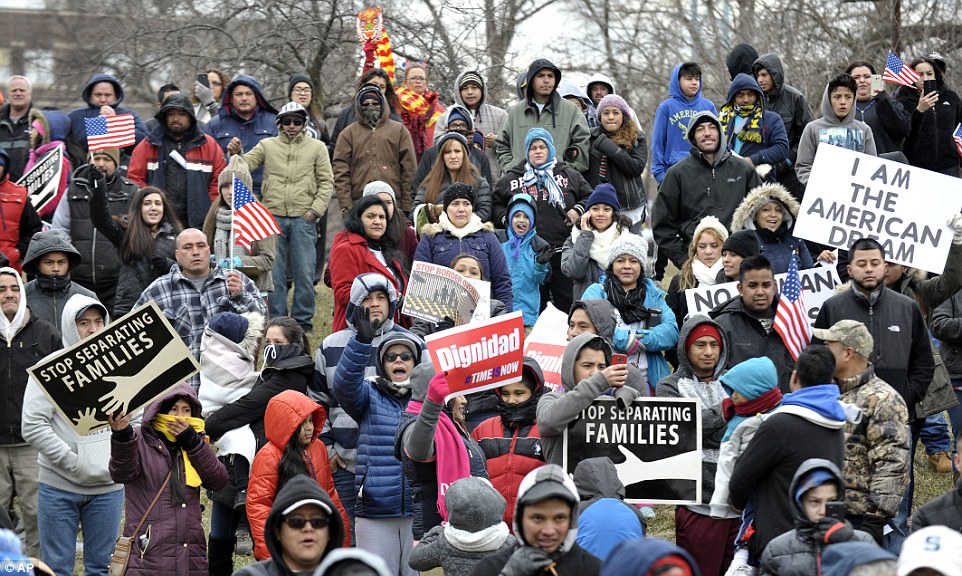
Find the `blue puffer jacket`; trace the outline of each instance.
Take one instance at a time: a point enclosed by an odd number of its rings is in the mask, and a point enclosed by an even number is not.
[[[394,454],[395,436],[411,393],[399,398],[387,393],[372,379],[366,379],[365,374],[372,352],[372,346],[358,341],[356,337],[352,337],[344,349],[333,378],[332,392],[343,410],[357,422],[359,435],[355,476],[355,489],[361,495],[357,500],[355,515],[362,518],[391,518],[412,516],[413,512],[410,488],[399,461]],[[386,337],[379,348],[396,344],[401,339],[415,342],[417,347],[422,346],[402,333]],[[383,371],[379,369],[379,378],[383,378]]]
[[[673,312],[667,305],[665,299],[666,293],[649,278],[645,278],[646,287],[645,300],[644,304],[646,308],[658,308],[662,310],[661,320],[658,326],[643,329],[636,332],[638,339],[645,347],[648,365],[647,374],[650,389],[654,391],[658,382],[672,372],[662,352],[676,346],[679,338],[679,329]],[[603,275],[599,282],[588,287],[582,296],[581,300],[596,299],[608,299],[604,286],[605,277]],[[618,326],[625,326],[619,317]],[[636,328],[633,324],[628,328]]]
[[[87,163],[86,153],[87,149],[86,127],[85,119],[99,116],[101,106],[92,104],[90,100],[92,90],[94,85],[103,82],[110,82],[113,86],[118,99],[112,107],[117,115],[129,113],[133,115],[135,126],[135,137],[138,144],[147,134],[147,128],[135,111],[120,107],[125,97],[123,88],[118,80],[109,74],[98,73],[93,75],[84,87],[82,93],[82,98],[87,107],[72,110],[69,114],[70,124],[70,134],[71,144],[78,145],[83,148],[83,155],[76,150],[76,146],[67,146],[71,151],[71,161],[73,165],[77,166]],[[74,157],[79,154],[78,159]]]
[[[491,283],[491,298],[503,302],[508,313],[513,311],[513,292],[511,276],[502,247],[493,232],[493,226],[489,223],[482,224],[476,214],[472,216],[472,220],[461,229],[455,229],[442,213],[441,224],[429,224],[422,229],[422,235],[413,260],[429,262],[442,266],[450,267],[456,257],[463,254],[472,256],[480,262],[482,269],[482,278]]]
[[[248,152],[260,141],[277,135],[278,131],[275,122],[277,112],[263,95],[262,87],[254,77],[241,74],[234,78],[224,90],[222,107],[216,117],[212,118],[205,128],[205,132],[213,137],[226,154],[227,146],[234,136],[239,137],[242,143],[243,151]],[[252,89],[257,97],[258,104],[254,115],[248,120],[244,120],[235,113],[231,100],[231,93],[237,85],[243,85]],[[251,173],[255,192],[259,197],[263,176],[263,165]]]

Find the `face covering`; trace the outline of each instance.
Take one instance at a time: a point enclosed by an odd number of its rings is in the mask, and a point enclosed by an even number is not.
[[[499,399],[498,402],[498,408],[504,425],[508,427],[521,427],[535,422],[537,408],[539,397],[533,394],[532,397],[525,401],[514,405],[510,405]]]
[[[364,105],[362,108],[362,114],[364,122],[370,126],[374,126],[380,118],[381,112],[381,106],[378,104],[373,104],[371,105]]]
[[[262,370],[267,367],[272,367],[277,365],[280,361],[301,355],[302,351],[301,345],[297,344],[288,344],[284,345],[278,344],[268,344],[264,350],[264,358],[262,366]]]
[[[39,274],[36,277],[39,286],[42,290],[51,291],[60,291],[64,290],[69,286],[71,282],[69,274],[58,276],[54,276]]]

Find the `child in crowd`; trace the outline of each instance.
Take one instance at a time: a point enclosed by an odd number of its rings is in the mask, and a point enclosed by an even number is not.
[[[614,242],[623,234],[628,232],[632,224],[629,218],[621,214],[621,206],[615,188],[610,184],[604,183],[597,186],[587,201],[585,213],[582,217],[578,228],[573,226],[571,234],[562,247],[561,272],[572,280],[574,299],[580,299],[587,288],[598,281],[604,274],[610,250]]]
[[[541,309],[541,286],[549,275],[552,252],[550,245],[537,234],[537,207],[532,197],[524,193],[518,193],[513,196],[508,205],[506,230],[496,232],[501,243],[512,279],[512,287],[516,309],[522,310],[526,327],[533,326],[537,320]]]

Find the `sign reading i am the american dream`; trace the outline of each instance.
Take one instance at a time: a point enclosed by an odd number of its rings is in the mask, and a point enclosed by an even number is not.
[[[866,237],[877,239],[883,246],[888,261],[936,273],[943,272],[954,232],[947,225],[948,216],[962,209],[962,180],[931,171],[825,144],[818,147],[810,177],[793,232],[796,237],[847,250],[856,239]]]
[[[150,403],[167,391],[199,371],[199,365],[154,302],[150,301],[69,348],[45,359],[28,369],[30,375],[45,393],[57,409],[73,426],[78,434],[85,435],[107,426],[107,416],[118,411],[130,414]]]
[[[841,282],[836,269],[834,265],[819,266],[799,272],[803,296],[810,324],[814,322],[820,308],[827,299],[834,295],[836,288]],[[700,314],[707,314],[713,308],[738,296],[737,281],[707,286],[701,286],[685,290],[685,294],[689,315]],[[787,277],[787,274],[777,274],[775,278],[780,294]]]
[[[445,398],[445,402],[454,397],[489,389],[520,381],[522,372],[522,353],[524,341],[524,327],[522,313],[518,311],[483,322],[469,324],[429,335],[425,339],[435,370],[439,373],[446,370],[450,394]]]
[[[631,503],[685,504],[699,504],[701,500],[702,469],[701,454],[702,439],[700,403],[696,399],[684,398],[638,398],[624,409],[619,408],[614,398],[603,395],[593,401],[564,432],[563,467],[567,473],[573,474],[579,462],[587,458],[608,456],[615,465],[619,479],[625,486],[625,501]]]

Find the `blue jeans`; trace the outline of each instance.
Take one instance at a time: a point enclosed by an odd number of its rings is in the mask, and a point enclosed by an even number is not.
[[[900,554],[902,546],[908,534],[908,521],[913,505],[913,499],[915,483],[914,472],[914,462],[917,446],[925,420],[920,419],[910,421],[909,480],[909,484],[904,495],[898,511],[895,517],[891,519],[889,523],[893,530],[883,537],[883,547],[897,556]]]
[[[945,452],[947,453],[951,452],[952,444],[947,424],[942,412],[927,417],[921,431],[921,440],[928,455]]]
[[[106,575],[119,530],[124,500],[124,489],[98,495],[85,495],[68,492],[40,482],[38,490],[38,517],[42,554],[42,558],[56,574],[73,574],[76,557],[76,541],[79,525],[83,528],[83,552],[84,572],[85,576]]]
[[[332,475],[337,493],[342,505],[347,513],[350,522],[351,538],[351,544],[356,546],[355,533],[355,511],[357,495],[355,488],[355,474],[344,468],[337,468]]]
[[[277,238],[276,251],[272,276],[274,288],[269,297],[269,311],[271,317],[292,316],[298,323],[306,328],[311,328],[315,309],[314,270],[316,263],[316,226],[302,217],[291,218],[274,216],[281,233]],[[288,315],[287,296],[288,291],[287,278],[288,251],[290,251],[294,292],[292,307]]]

